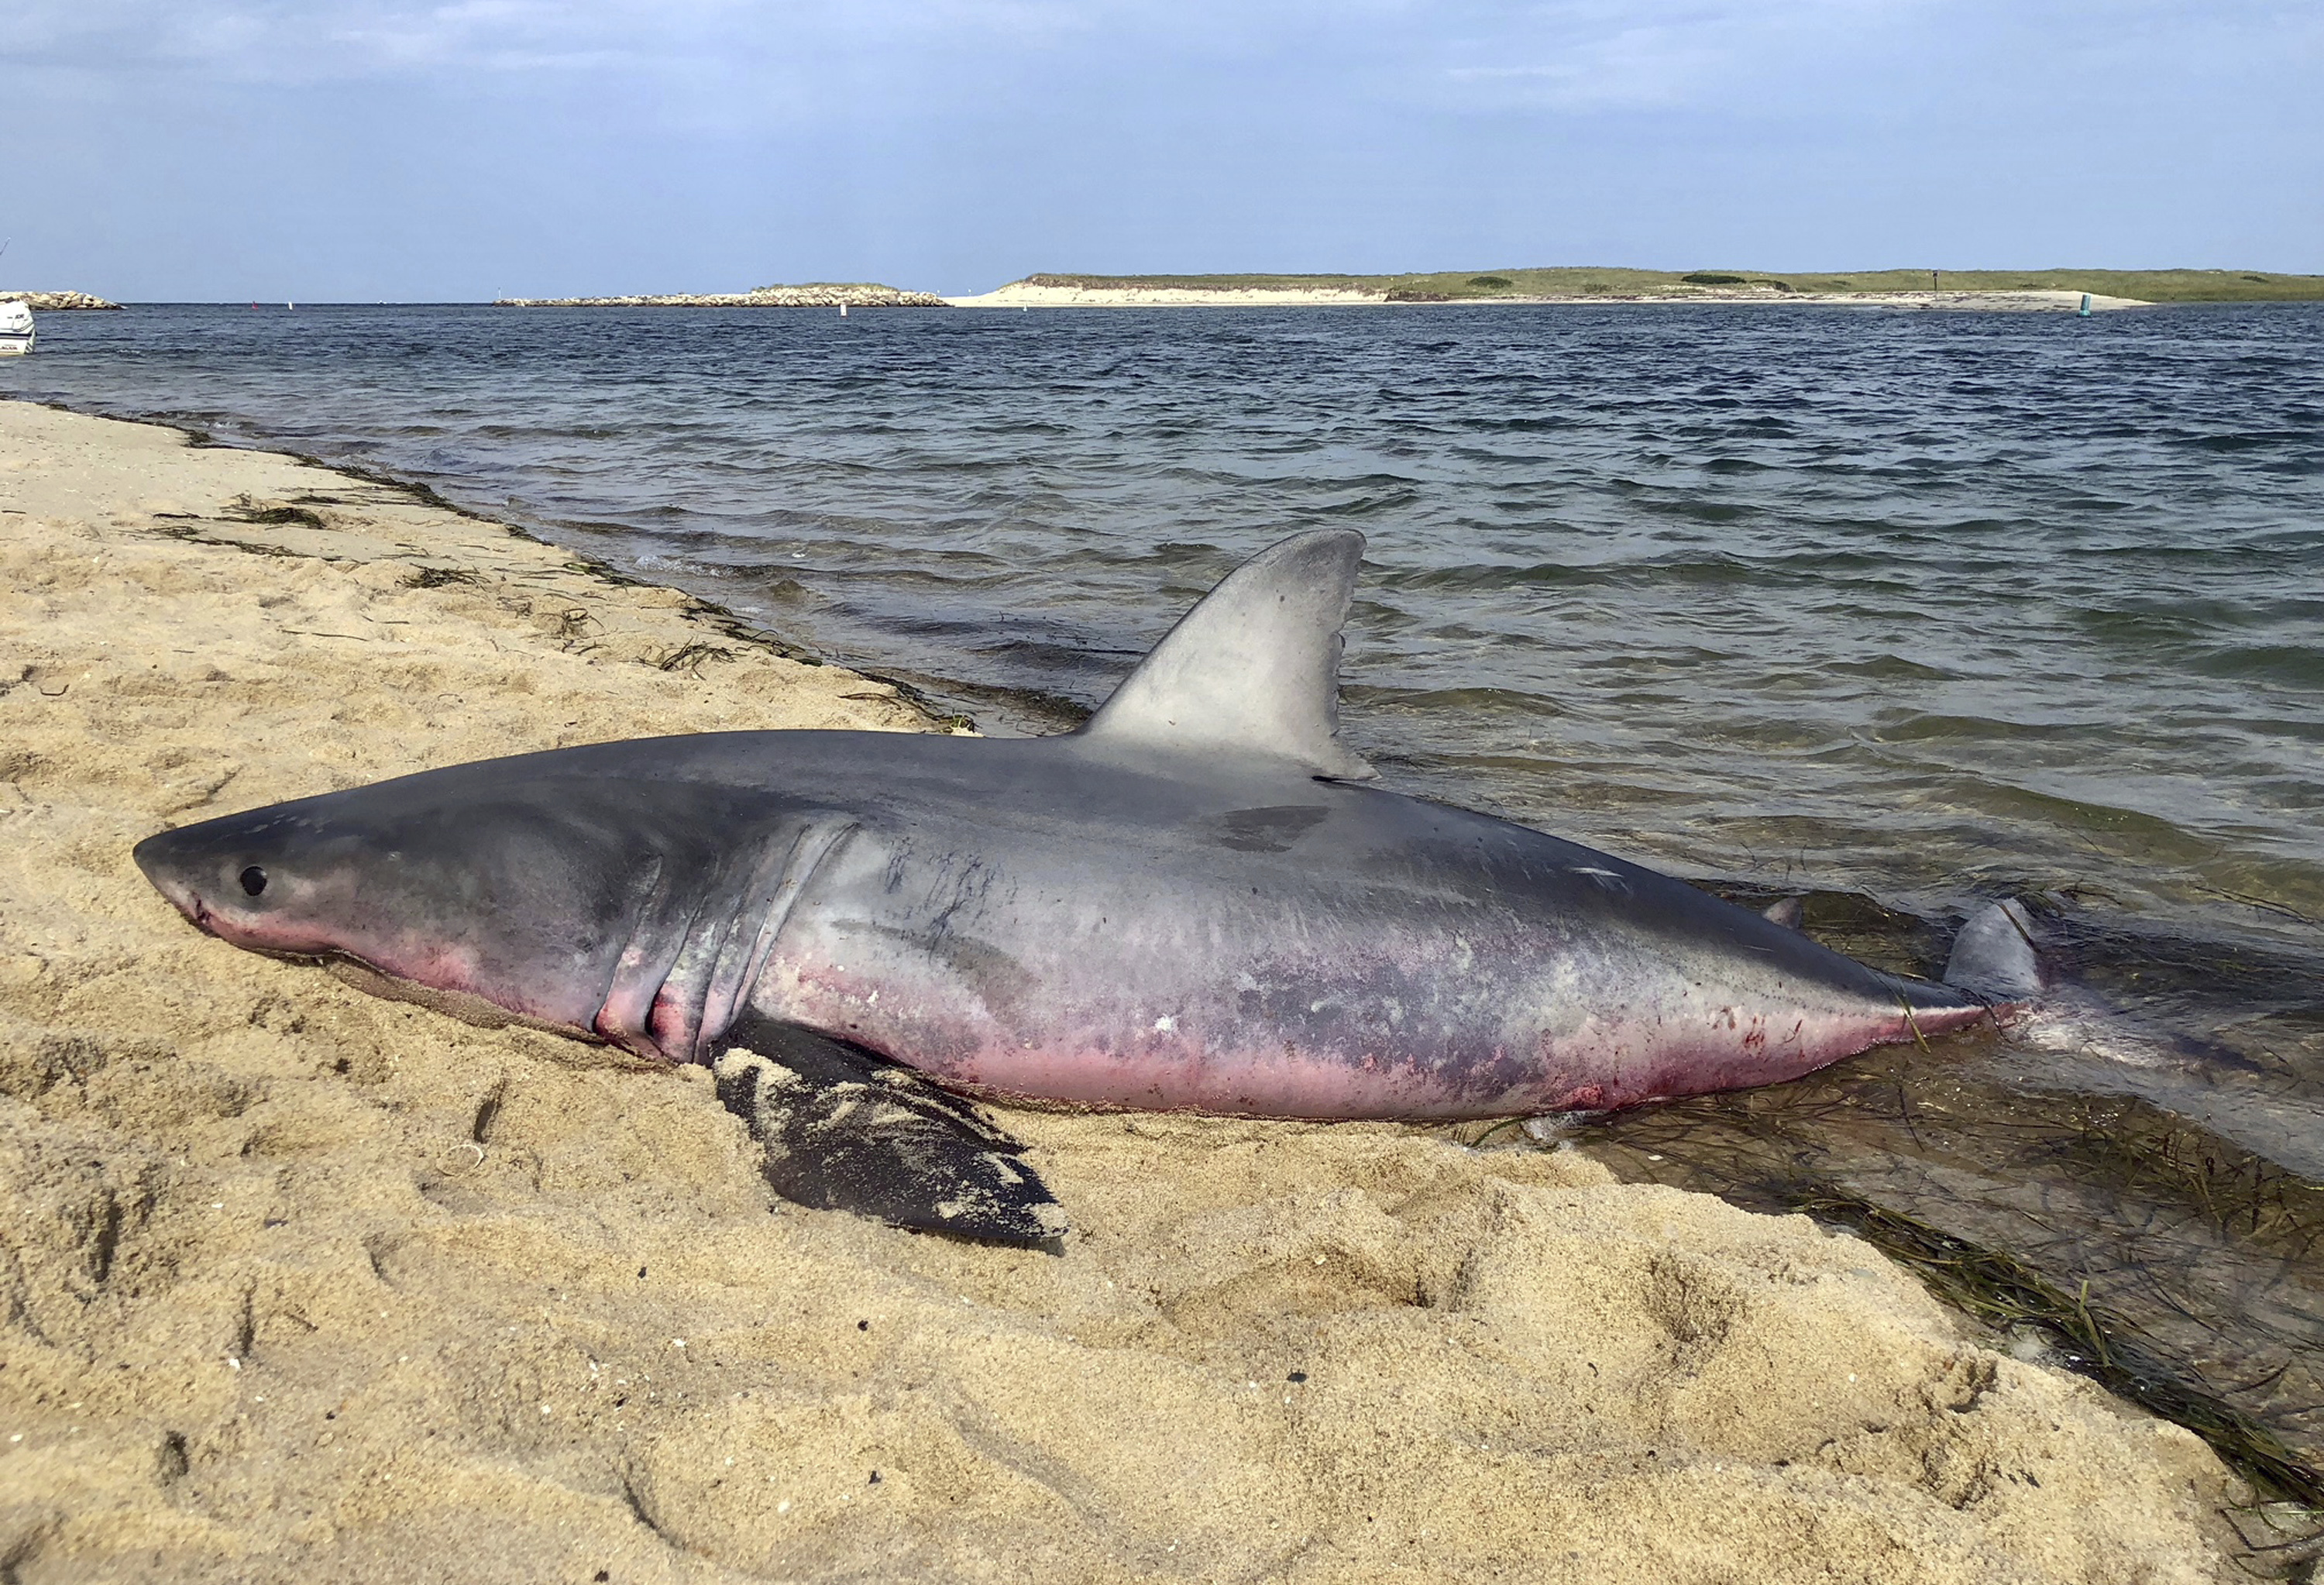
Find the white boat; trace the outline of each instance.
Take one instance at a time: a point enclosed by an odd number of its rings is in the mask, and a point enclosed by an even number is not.
[[[0,356],[22,355],[32,351],[35,337],[33,321],[29,305],[21,299],[0,299]]]

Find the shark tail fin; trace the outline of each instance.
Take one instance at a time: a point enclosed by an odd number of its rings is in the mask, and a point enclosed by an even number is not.
[[[2031,916],[2022,902],[2012,898],[1987,906],[1971,917],[1959,933],[1942,976],[1948,985],[1997,1002],[2024,1002],[2032,1000],[2046,989]]]
[[[1294,536],[1259,554],[1229,575],[1167,633],[1076,735],[1096,743],[1209,753],[1244,753],[1297,761],[1319,776],[1367,780],[1377,771],[1338,742],[1338,668],[1344,623],[1366,541],[1353,530],[1325,530]]]

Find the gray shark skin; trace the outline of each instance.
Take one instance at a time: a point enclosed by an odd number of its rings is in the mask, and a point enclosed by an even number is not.
[[[1636,864],[1502,820],[1361,785],[1370,769],[1336,741],[1338,641],[1363,541],[1336,530],[1291,539],[1237,570],[1181,622],[1083,730],[1038,741],[817,731],[735,733],[606,743],[452,767],[163,832],[135,849],[143,871],[194,925],[240,947],[348,964],[373,987],[475,1018],[522,1020],[672,1062],[721,1062],[721,1094],[791,1166],[786,1193],[982,1237],[1055,1236],[1046,1191],[972,1110],[927,1091],[910,1126],[958,1138],[958,1158],[1024,1226],[996,1233],[982,1212],[913,1216],[867,1191],[817,1190],[816,1149],[863,1146],[922,1080],[968,1096],[1281,1118],[1444,1120],[1600,1109],[1789,1079],[1877,1044],[1950,1030],[1990,1015],[1984,995],[1869,969],[1785,926]],[[1951,978],[2008,996],[2031,968],[1958,959]],[[947,1167],[937,1149],[889,1200],[929,1201]],[[2018,933],[1986,921],[1984,954],[2023,952]],[[724,1057],[741,1047],[760,1056],[748,1074]]]

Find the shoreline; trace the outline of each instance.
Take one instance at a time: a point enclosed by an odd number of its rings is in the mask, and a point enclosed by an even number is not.
[[[613,587],[655,589],[664,596],[683,596],[685,617],[715,630],[715,637],[808,668],[830,668],[835,674],[890,688],[913,714],[916,730],[977,733],[981,729],[974,716],[934,696],[927,687],[861,661],[851,661],[797,643],[696,593],[655,585],[589,553],[558,545],[535,530],[458,503],[423,479],[409,478],[364,464],[240,439],[222,439],[184,414],[166,410],[108,412],[45,399],[0,396],[0,409],[13,402],[81,418],[164,430],[180,436],[189,450],[228,452],[282,459],[409,498],[412,504],[454,516],[554,552],[565,569]],[[936,684],[973,695],[977,685],[941,677]]]
[[[2061,290],[1985,290],[1840,293],[1689,289],[1657,293],[1425,298],[1351,289],[1098,288],[1015,282],[984,294],[943,299],[952,308],[1047,308],[1327,307],[1401,308],[1586,307],[1718,307],[1733,306],[1830,307],[1958,312],[2079,312],[2086,294]],[[2146,300],[2088,294],[2089,306],[2093,313],[2157,306]]]
[[[1477,1578],[2208,1580],[2227,1576],[2220,1507],[2246,1495],[2199,1441],[2071,1376],[1997,1352],[1866,1243],[1698,1195],[1623,1184],[1572,1151],[1469,1150],[1438,1129],[1010,1113],[1080,1228],[1065,1258],[966,1247],[770,1202],[706,1082],[527,1030],[476,1030],[194,935],[134,871],[128,845],[159,825],[488,754],[662,732],[809,724],[920,730],[933,723],[889,684],[747,646],[689,594],[604,577],[573,554],[392,483],[263,451],[189,446],[181,430],[0,401],[0,1130],[9,1254],[0,1377],[1,1544],[22,1572],[127,1570],[159,1553],[184,1578],[476,1576],[714,1580],[884,1568],[920,1576]]]

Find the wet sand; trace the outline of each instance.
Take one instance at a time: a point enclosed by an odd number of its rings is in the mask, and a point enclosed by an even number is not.
[[[386,486],[269,455],[187,447],[175,432],[0,402],[0,1553],[14,1580],[724,1580],[2186,1581],[2232,1579],[2219,1508],[2248,1496],[2199,1441],[2067,1375],[1996,1352],[1865,1243],[1667,1188],[1621,1185],[1572,1152],[1466,1148],[1422,1129],[1009,1113],[1078,1228],[1062,1257],[970,1247],[773,1203],[703,1073],[659,1071],[544,1034],[476,1029],[197,935],[141,880],[128,848],[160,826],[456,760],[600,739],[733,727],[931,725],[889,686],[752,648],[679,593],[610,583],[561,552]]]

